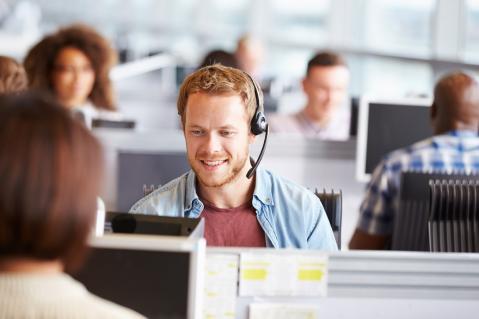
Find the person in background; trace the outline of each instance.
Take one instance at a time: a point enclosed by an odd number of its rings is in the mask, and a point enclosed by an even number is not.
[[[226,51],[222,50],[218,49],[220,50],[214,50],[209,52],[203,59],[203,60],[198,68],[198,69],[201,68],[215,64],[220,64],[226,66],[235,68],[239,68],[239,65],[235,55]]]
[[[262,112],[262,94],[256,83],[244,71],[216,64],[198,70],[187,77],[180,88],[177,106],[181,119],[191,171],[161,187],[137,202],[130,211],[136,213],[205,219],[205,238],[209,246],[228,246],[321,249],[327,251],[337,251],[335,239],[325,211],[318,197],[309,190],[261,168],[253,171],[249,151],[250,145],[255,141],[255,135],[267,130],[267,126],[251,125],[257,123],[259,112]],[[263,120],[258,124],[265,124]]]
[[[241,36],[237,42],[237,46],[234,54],[238,62],[238,68],[244,71],[249,74],[254,78],[259,80],[261,77],[261,66],[263,62],[264,50],[262,45],[260,41],[256,38],[249,34],[244,34],[246,35]]]
[[[10,94],[22,92],[27,89],[27,79],[25,71],[22,65],[13,59],[9,57],[4,56],[0,56],[0,95]]]
[[[115,98],[111,81],[108,74],[117,61],[117,54],[108,41],[93,29],[84,25],[77,24],[62,28],[56,32],[47,36],[32,48],[28,53],[25,59],[24,64],[27,74],[30,88],[50,92],[63,105],[81,117],[89,127],[95,118],[116,120],[120,118],[120,114],[116,112]]]
[[[39,95],[33,93],[0,97],[0,174],[2,178],[0,185],[0,318],[143,318],[139,314],[90,294],[84,286],[65,273],[73,271],[79,267],[85,254],[87,239],[93,230],[102,170],[102,153],[100,144],[81,123],[74,120],[62,106]]]
[[[330,140],[346,140],[349,138],[350,120],[350,104],[349,100],[348,89],[350,78],[350,72],[343,58],[337,54],[330,52],[319,52],[308,62],[306,76],[302,81],[302,87],[307,99],[306,105],[298,112],[294,114],[272,114],[270,117],[270,123],[272,132],[284,133],[292,133],[301,135],[305,137],[318,138]]]
[[[431,122],[435,136],[416,143],[406,148],[397,150],[387,155],[374,170],[371,180],[368,185],[365,197],[360,207],[360,215],[358,224],[349,245],[350,249],[385,249],[389,244],[392,234],[394,218],[397,213],[399,202],[399,192],[401,172],[411,170],[417,171],[462,172],[479,172],[479,139],[478,135],[479,121],[479,84],[473,77],[461,72],[447,74],[441,78],[436,85],[434,91],[434,100],[430,110]]]

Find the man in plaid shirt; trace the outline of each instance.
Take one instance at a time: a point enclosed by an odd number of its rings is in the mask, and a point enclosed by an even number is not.
[[[434,90],[434,101],[431,107],[431,120],[434,133],[433,137],[416,143],[406,148],[395,151],[387,155],[376,168],[368,185],[365,197],[361,205],[358,225],[349,245],[350,249],[384,249],[389,242],[392,234],[394,216],[398,208],[399,187],[401,172],[409,170],[420,171],[457,171],[472,172],[479,171],[479,140],[478,136],[479,120],[479,84],[474,78],[461,72],[449,74],[440,79]]]

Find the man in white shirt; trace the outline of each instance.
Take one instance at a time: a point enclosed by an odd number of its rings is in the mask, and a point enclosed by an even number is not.
[[[270,115],[269,121],[272,132],[291,133],[300,134],[306,137],[314,137],[331,140],[346,140],[349,136],[350,117],[348,93],[350,74],[349,70],[344,60],[339,55],[329,52],[320,52],[313,57],[308,63],[306,76],[302,82],[303,90],[307,98],[307,102],[304,108],[297,113],[284,115],[282,114]]]

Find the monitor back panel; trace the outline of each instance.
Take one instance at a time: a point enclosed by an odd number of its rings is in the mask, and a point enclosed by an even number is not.
[[[187,318],[189,273],[191,256],[189,252],[176,252],[126,249],[102,248],[94,247],[91,252],[82,270],[74,275],[76,279],[83,283],[90,292],[98,296],[134,310],[144,315],[148,318]]]
[[[200,222],[199,218],[176,217],[151,215],[116,212],[106,212],[104,228],[105,233],[143,234],[170,236],[183,236],[187,237],[193,232]]]

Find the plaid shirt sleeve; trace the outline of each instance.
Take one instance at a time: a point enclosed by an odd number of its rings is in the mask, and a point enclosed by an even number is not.
[[[388,164],[384,159],[376,168],[373,173],[370,181],[367,187],[365,197],[360,207],[360,216],[357,228],[371,235],[391,235],[393,227],[393,219],[395,212],[396,198],[398,191],[398,186],[396,186],[397,172],[401,170]]]

